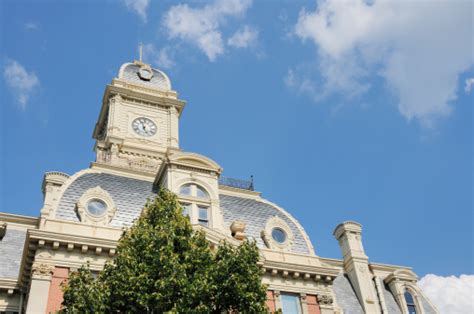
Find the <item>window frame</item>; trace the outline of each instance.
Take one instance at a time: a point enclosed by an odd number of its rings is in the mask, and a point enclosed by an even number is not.
[[[417,295],[413,290],[407,287],[404,289],[403,296],[408,314],[420,314],[420,308]],[[412,303],[409,303],[407,299],[407,293],[410,297],[411,295]],[[413,307],[414,309],[414,313],[410,311],[410,307]]]
[[[194,182],[187,182],[180,185],[178,189],[179,193],[178,195],[180,202],[181,206],[190,205],[189,216],[191,224],[195,225],[198,224],[207,227],[211,227],[212,216],[211,205],[211,201],[210,194],[206,188],[202,185],[198,183]],[[207,208],[207,218],[203,220],[200,216],[200,208]],[[186,186],[189,186],[190,190],[190,194],[181,194],[181,189]],[[206,197],[201,197],[197,196],[199,190],[205,193]]]
[[[303,312],[303,306],[301,298],[301,295],[297,293],[285,292],[280,292],[279,295],[280,307],[282,311],[283,314],[285,314],[283,306],[284,302],[283,303],[283,298],[284,296],[295,297],[295,298],[297,301],[297,307],[298,313],[296,314],[302,314]]]

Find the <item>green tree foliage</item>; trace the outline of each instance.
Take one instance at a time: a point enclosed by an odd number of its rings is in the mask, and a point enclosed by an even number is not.
[[[261,313],[267,311],[265,306],[266,288],[261,282],[262,272],[258,265],[259,255],[255,242],[246,241],[236,247],[223,242],[213,251],[203,232],[193,230],[188,218],[182,215],[182,209],[175,195],[165,189],[161,189],[155,200],[148,202],[141,215],[132,227],[124,233],[118,243],[116,258],[105,266],[95,279],[87,265],[71,275],[67,284],[63,287],[64,291],[63,312],[82,313],[106,313],[110,312],[157,313],[169,312],[186,313],[221,313],[229,311],[235,311],[247,313]]]

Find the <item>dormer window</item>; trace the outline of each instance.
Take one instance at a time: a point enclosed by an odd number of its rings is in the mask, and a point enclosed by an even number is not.
[[[207,191],[202,187],[199,185],[191,183],[189,183],[181,186],[179,194],[181,195],[179,196],[188,196],[195,197],[203,199],[209,199],[209,195]]]
[[[416,306],[415,301],[412,294],[408,291],[405,291],[404,295],[407,306],[408,312],[410,314],[417,314]]]
[[[201,186],[197,184],[193,183],[188,183],[181,186],[179,190],[179,196],[182,201],[183,214],[189,217],[192,224],[200,224],[205,226],[209,226],[210,217],[210,200],[209,193]]]

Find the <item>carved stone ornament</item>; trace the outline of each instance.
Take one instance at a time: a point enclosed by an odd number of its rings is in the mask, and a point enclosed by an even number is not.
[[[32,266],[32,277],[36,279],[51,279],[51,275],[52,275],[55,268],[53,264],[46,263],[42,263],[35,262]]]
[[[231,224],[230,228],[232,233],[232,236],[238,240],[243,240],[246,238],[245,234],[244,230],[245,231],[246,224],[244,222],[240,221],[235,221]]]
[[[81,222],[89,224],[96,225],[107,226],[112,219],[116,211],[116,208],[114,203],[108,192],[97,186],[86,191],[80,198],[76,204],[76,210]],[[102,203],[106,206],[104,212],[99,214],[90,212],[88,208],[90,201],[97,201]]]
[[[261,231],[261,236],[263,240],[267,247],[274,250],[285,251],[289,251],[294,240],[294,236],[292,230],[284,220],[277,216],[274,216],[268,220],[265,226],[265,229]],[[279,229],[285,233],[286,239],[282,242],[277,241],[273,238],[272,233],[274,229]]]
[[[319,304],[326,305],[332,305],[333,303],[333,297],[330,295],[317,295],[317,297]]]

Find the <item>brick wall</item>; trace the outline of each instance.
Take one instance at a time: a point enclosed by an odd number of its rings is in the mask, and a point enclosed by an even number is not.
[[[63,300],[63,293],[61,287],[61,283],[68,279],[69,268],[55,267],[53,274],[51,283],[48,296],[48,301],[47,306],[46,313],[55,313],[61,308],[61,304]]]
[[[267,290],[267,297],[266,304],[268,308],[271,313],[275,312],[276,309],[274,296],[274,292],[270,290]]]
[[[321,314],[319,305],[316,295],[307,295],[306,299],[308,311],[308,314]]]

